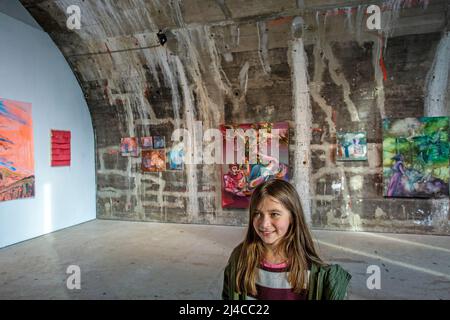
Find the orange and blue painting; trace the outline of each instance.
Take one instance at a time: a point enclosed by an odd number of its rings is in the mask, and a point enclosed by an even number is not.
[[[35,193],[34,152],[31,105],[30,103],[21,102],[10,100],[0,98],[0,201],[4,201],[17,199],[34,197]]]

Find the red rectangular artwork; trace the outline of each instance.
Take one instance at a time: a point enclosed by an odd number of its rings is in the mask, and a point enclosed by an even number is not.
[[[51,130],[51,166],[70,166],[71,156],[71,131]]]

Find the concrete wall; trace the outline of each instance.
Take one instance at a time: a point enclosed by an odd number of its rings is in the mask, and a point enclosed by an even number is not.
[[[64,57],[46,33],[0,12],[0,41],[2,45],[0,52],[0,97],[8,99],[32,103],[33,130],[35,163],[35,198],[0,202],[0,248],[5,246],[90,220],[96,217],[95,198],[95,166],[93,129],[89,111],[80,88]],[[72,134],[71,148],[72,158],[70,167],[50,167],[50,129],[70,130]]]
[[[220,1],[189,0],[172,2],[168,5],[140,0],[116,3],[78,2],[82,12],[88,12],[80,30],[69,31],[65,27],[65,1],[51,6],[22,0],[33,15],[60,47],[81,82],[92,116],[96,134],[97,208],[98,218],[128,220],[238,225],[247,223],[247,210],[225,210],[221,208],[221,167],[213,165],[187,166],[185,170],[143,174],[140,170],[140,158],[122,157],[119,153],[120,137],[162,135],[169,141],[174,128],[181,127],[192,131],[195,119],[202,121],[204,128],[216,128],[221,124],[267,121],[289,121],[291,130],[290,163],[291,179],[301,192],[308,217],[316,228],[375,231],[449,234],[448,200],[384,199],[382,193],[382,143],[381,118],[386,117],[416,117],[425,115],[425,96],[431,88],[426,76],[433,68],[440,41],[448,23],[447,1],[376,1],[382,7],[382,30],[367,30],[367,1],[294,1],[290,0]],[[335,162],[336,131],[366,130],[368,134],[369,160],[365,162]],[[159,28],[165,28],[168,40],[164,47],[158,45],[155,35]],[[386,79],[380,64],[381,57],[386,67]],[[304,19],[304,25],[298,28],[298,15]]]

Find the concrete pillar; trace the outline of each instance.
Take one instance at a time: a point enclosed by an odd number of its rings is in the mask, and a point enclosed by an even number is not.
[[[289,51],[289,60],[291,67],[291,75],[293,87],[292,89],[293,95],[293,117],[295,125],[295,160],[293,182],[300,196],[302,206],[307,223],[311,225],[311,208],[310,189],[311,167],[311,148],[310,150],[312,113],[308,86],[307,61],[302,37],[303,18],[297,17],[293,20],[292,27],[292,34],[294,39],[290,42]]]
[[[450,35],[449,31],[446,31],[443,36],[437,48],[433,64],[427,76],[427,85],[426,90],[424,112],[425,116],[450,116],[450,111],[448,108],[447,98],[448,82],[450,67]]]

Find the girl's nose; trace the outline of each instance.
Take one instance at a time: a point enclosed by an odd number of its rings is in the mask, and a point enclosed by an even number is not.
[[[262,224],[264,228],[272,226],[271,225],[271,221],[269,216],[264,216],[262,223]]]

